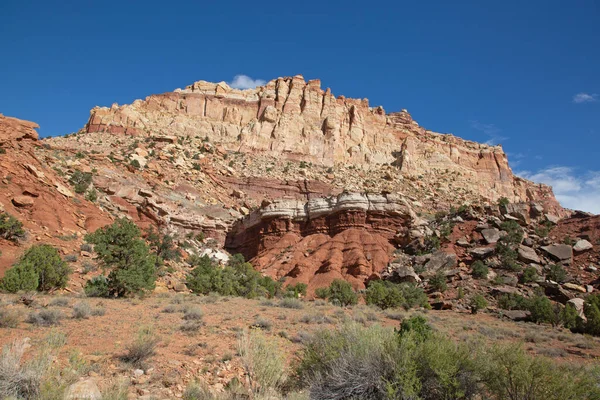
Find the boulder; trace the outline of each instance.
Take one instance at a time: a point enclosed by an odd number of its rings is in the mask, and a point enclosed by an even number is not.
[[[425,269],[428,271],[432,271],[434,272],[443,269],[454,268],[457,264],[457,259],[455,254],[450,254],[440,250],[430,255],[429,260],[425,264]]]
[[[553,244],[548,246],[542,246],[541,249],[546,252],[549,256],[557,261],[563,262],[569,265],[572,261],[573,253],[573,249],[571,246],[564,244]]]
[[[594,247],[593,246],[589,241],[584,239],[579,239],[573,247],[574,252],[581,252],[585,251],[590,250]]]
[[[570,290],[577,291],[581,293],[586,293],[587,291],[585,287],[572,283],[565,283],[564,282],[563,287]]]
[[[541,261],[539,257],[533,248],[522,245],[520,245],[518,250],[518,254],[519,260],[520,260],[527,263],[534,263],[539,264]]]
[[[388,266],[391,271],[390,280],[397,282],[406,282],[417,283],[421,281],[421,279],[411,266],[400,264],[392,263]]]
[[[17,207],[32,207],[34,203],[34,199],[32,197],[26,196],[17,196],[12,199],[12,203]]]
[[[484,259],[493,254],[495,250],[494,248],[490,247],[479,247],[481,248],[476,248],[469,250],[469,253],[473,256],[477,258]]]
[[[514,321],[525,321],[529,319],[530,313],[529,311],[521,310],[502,310],[502,315]]]
[[[91,379],[85,379],[77,382],[68,387],[65,397],[65,400],[101,400],[102,395],[96,383]]]
[[[561,220],[560,219],[558,216],[551,214],[545,214],[545,217],[547,221],[553,224],[559,224],[557,223]]]
[[[567,301],[567,305],[569,304],[574,307],[577,312],[579,316],[585,320],[586,319],[584,313],[584,305],[585,301],[583,299],[579,298],[573,298]]]
[[[494,228],[490,228],[488,229],[482,229],[481,233],[485,240],[488,244],[492,244],[497,243],[500,238],[500,232],[498,229]]]

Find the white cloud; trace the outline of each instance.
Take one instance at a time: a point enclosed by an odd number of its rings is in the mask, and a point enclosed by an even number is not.
[[[539,183],[544,183],[552,186],[557,199],[564,207],[572,209],[585,211],[600,214],[600,171],[589,171],[580,175],[577,174],[574,168],[563,166],[552,166],[533,173],[529,171],[516,172],[516,174],[530,180]]]
[[[266,80],[257,79],[253,79],[246,75],[240,74],[242,75],[236,75],[231,82],[227,82],[232,88],[241,89],[247,89],[256,88],[257,86],[261,86],[266,84]]]
[[[470,123],[472,128],[481,132],[482,132],[490,138],[486,141],[484,143],[488,145],[496,145],[499,143],[508,139],[508,137],[502,136],[500,135],[501,129],[497,127],[493,124],[488,124],[482,123],[476,120],[471,120]]]
[[[573,96],[573,102],[575,103],[579,103],[594,102],[598,100],[598,94],[579,93]]]

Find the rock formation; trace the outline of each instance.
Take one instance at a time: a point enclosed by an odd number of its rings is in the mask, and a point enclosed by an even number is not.
[[[185,88],[135,101],[130,105],[94,108],[84,131],[90,133],[97,132],[166,138],[171,141],[188,137],[201,137],[216,143],[226,150],[250,153],[260,152],[274,157],[305,161],[328,166],[339,164],[354,165],[366,171],[383,164],[394,164],[400,174],[416,177],[433,172],[446,173],[455,187],[469,188],[483,197],[492,201],[504,196],[513,201],[537,201],[552,209],[560,208],[549,187],[536,184],[514,176],[502,148],[464,140],[451,135],[432,132],[420,127],[406,111],[386,114],[382,107],[370,107],[368,101],[334,96],[329,89],[321,89],[319,80],[305,81],[301,75],[290,78],[279,78],[255,89],[242,90],[232,89],[225,83],[197,82]]]
[[[92,203],[68,189],[68,183],[46,164],[45,160],[38,158],[35,151],[38,146],[37,124],[27,121],[6,117],[0,114],[0,212],[5,212],[13,216],[23,223],[28,236],[22,240],[29,243],[39,241],[55,244],[65,253],[77,246],[82,235],[110,222],[110,216],[104,213]],[[24,247],[0,238],[0,275],[24,252]],[[60,240],[61,237],[78,238],[73,242]]]
[[[403,243],[409,228],[416,217],[406,200],[396,195],[384,195],[344,193],[337,196],[311,199],[307,202],[294,200],[268,202],[234,225],[228,235],[226,246],[233,253],[240,252],[264,273],[276,279],[286,277],[288,283],[307,283],[311,289],[328,285],[334,279],[347,279],[358,289],[363,288],[368,279],[379,279],[380,274],[391,260],[395,247],[392,243]]]

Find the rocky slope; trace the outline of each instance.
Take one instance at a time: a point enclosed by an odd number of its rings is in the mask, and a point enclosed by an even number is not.
[[[526,181],[513,175],[501,146],[489,146],[426,130],[418,125],[406,111],[386,114],[382,107],[370,107],[368,101],[334,96],[329,89],[321,89],[319,80],[305,81],[301,75],[290,78],[279,78],[255,89],[237,90],[222,82],[217,84],[201,81],[170,93],[150,96],[144,100],[137,100],[130,105],[94,108],[84,130],[89,133],[102,132],[148,137],[167,136],[174,140],[198,136],[217,144],[226,150],[247,153],[259,152],[273,157],[304,161],[326,166],[353,165],[362,170],[374,170],[383,165],[397,166],[394,173],[416,177],[435,174],[445,174],[446,190],[467,189],[484,198],[493,201],[504,196],[513,201],[537,201],[555,209],[559,208],[549,187]]]
[[[0,212],[5,212],[13,216],[23,223],[27,235],[17,243],[0,238],[0,275],[19,257],[25,247],[36,242],[51,243],[60,248],[64,255],[78,249],[82,235],[110,222],[110,216],[102,211],[95,205],[73,192],[66,180],[49,167],[45,158],[36,156],[36,151],[41,147],[36,130],[38,124],[0,115],[0,189]]]

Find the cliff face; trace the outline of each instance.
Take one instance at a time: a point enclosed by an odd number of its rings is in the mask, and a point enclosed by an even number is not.
[[[322,91],[319,80],[305,81],[300,75],[292,78],[279,78],[255,89],[237,90],[222,82],[217,84],[200,81],[181,90],[149,97],[144,100],[137,100],[130,105],[94,108],[85,129],[87,133],[100,132],[146,136],[202,137],[226,150],[270,155],[274,157],[305,161],[327,166],[342,164],[353,165],[362,170],[369,170],[379,165],[390,164],[396,166],[403,175],[416,177],[434,171],[442,171],[450,176],[455,185],[474,191],[484,198],[493,201],[504,196],[513,201],[537,201],[552,209],[560,209],[549,188],[517,178],[512,174],[505,154],[500,146],[490,146],[460,139],[451,135],[435,133],[420,127],[406,111],[386,114],[382,107],[369,107],[368,101],[334,96],[329,89]]]
[[[318,287],[328,286],[334,279],[344,279],[352,283],[356,289],[361,289],[369,279],[380,279],[380,274],[392,259],[395,248],[394,244],[406,242],[407,233],[416,217],[406,200],[396,195],[381,195],[350,193],[343,193],[336,196],[312,199],[307,202],[296,200],[282,200],[266,203],[233,226],[227,237],[226,247],[233,253],[242,253],[258,270],[276,279],[285,277],[288,284],[306,283],[311,291]]]

